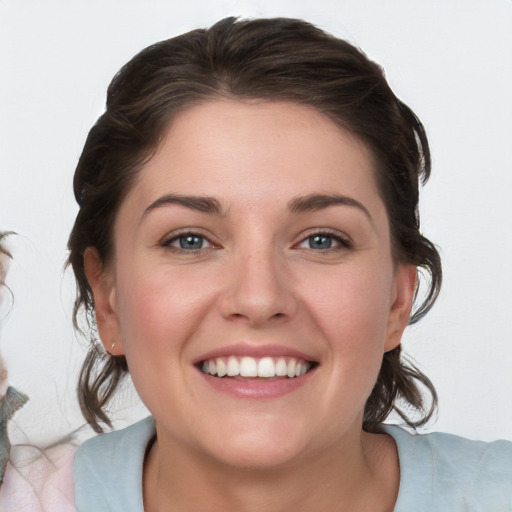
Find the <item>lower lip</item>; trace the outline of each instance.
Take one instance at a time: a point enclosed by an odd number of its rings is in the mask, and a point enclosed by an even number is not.
[[[285,379],[269,380],[254,380],[246,381],[233,378],[219,378],[204,373],[198,370],[208,385],[219,391],[226,393],[238,398],[266,399],[281,397],[296,390],[308,382],[315,371],[314,368],[303,376]]]

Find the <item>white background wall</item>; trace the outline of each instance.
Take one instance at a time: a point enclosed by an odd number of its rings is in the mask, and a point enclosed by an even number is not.
[[[63,271],[66,241],[76,210],[71,191],[72,175],[87,132],[102,111],[107,84],[120,66],[146,45],[199,26],[208,26],[227,15],[301,17],[358,44],[372,58],[382,65],[395,92],[414,109],[426,125],[431,141],[434,165],[433,178],[424,191],[421,206],[424,233],[441,247],[446,278],[440,300],[429,316],[408,331],[403,344],[434,382],[440,395],[440,418],[431,428],[483,439],[512,438],[512,0],[373,0],[291,0],[269,1],[246,0],[90,1],[0,0],[0,229],[12,229],[20,235],[9,240],[14,257],[8,281],[15,298],[9,315],[4,302],[0,346],[10,368],[11,382],[30,396],[31,401],[16,417],[15,440],[48,443],[83,423],[75,404],[74,389],[83,347],[71,329],[72,277]],[[144,413],[133,396],[126,394],[116,415],[120,425]]]

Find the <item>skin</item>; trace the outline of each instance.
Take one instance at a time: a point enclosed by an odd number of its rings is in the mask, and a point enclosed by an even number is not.
[[[99,332],[106,349],[115,355],[126,354],[130,373],[140,397],[157,420],[157,438],[145,462],[144,495],[146,510],[195,510],[279,511],[290,510],[392,510],[398,492],[399,468],[395,444],[388,436],[362,433],[363,408],[378,375],[383,353],[398,345],[409,316],[415,284],[415,268],[392,260],[388,216],[375,182],[372,155],[362,142],[311,108],[287,103],[225,101],[213,101],[188,109],[173,120],[156,154],[143,168],[121,206],[114,227],[115,255],[105,267],[92,247],[85,252],[85,266],[94,294]],[[196,361],[213,350],[222,350],[237,343],[255,350],[275,345],[299,351],[316,365],[293,390],[274,397],[244,397],[218,390],[197,368]],[[169,199],[169,195],[214,197],[220,211],[206,213]],[[289,209],[311,195],[348,198],[341,203]],[[179,236],[193,232],[203,248],[182,250]]]

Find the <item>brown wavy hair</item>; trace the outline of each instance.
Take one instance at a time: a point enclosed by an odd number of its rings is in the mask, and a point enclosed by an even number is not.
[[[410,323],[416,322],[431,308],[440,290],[442,272],[439,254],[433,244],[421,234],[418,210],[419,184],[428,180],[431,167],[430,152],[424,128],[411,109],[396,97],[385,80],[382,70],[359,49],[303,21],[283,18],[247,20],[227,18],[208,29],[199,29],[155,44],[141,51],[118,72],[108,88],[106,110],[90,131],[74,175],[74,193],[80,209],[69,239],[69,263],[74,271],[78,287],[74,310],[75,327],[79,325],[80,312],[84,310],[91,345],[80,375],[78,389],[80,405],[85,418],[96,431],[102,431],[101,423],[111,425],[105,408],[128,369],[125,357],[107,355],[99,342],[95,325],[93,295],[84,270],[83,254],[88,246],[96,247],[103,262],[107,263],[113,252],[113,226],[118,209],[138,172],[156,150],[168,124],[183,109],[218,98],[293,102],[312,107],[355,135],[371,149],[376,163],[376,180],[388,213],[395,261],[411,263],[427,276],[428,287],[423,300],[411,315]],[[412,427],[426,423],[437,404],[436,392],[430,380],[404,359],[400,346],[384,354],[378,379],[365,407],[363,429],[374,432],[393,409]],[[406,412],[412,408],[416,420]]]

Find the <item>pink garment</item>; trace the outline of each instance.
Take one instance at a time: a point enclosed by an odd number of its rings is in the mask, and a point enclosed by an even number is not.
[[[36,448],[24,446],[13,447],[11,453],[11,460],[8,464],[0,492],[0,512],[76,512],[74,501],[73,463],[76,447],[72,444],[61,444],[50,448],[42,452]]]

